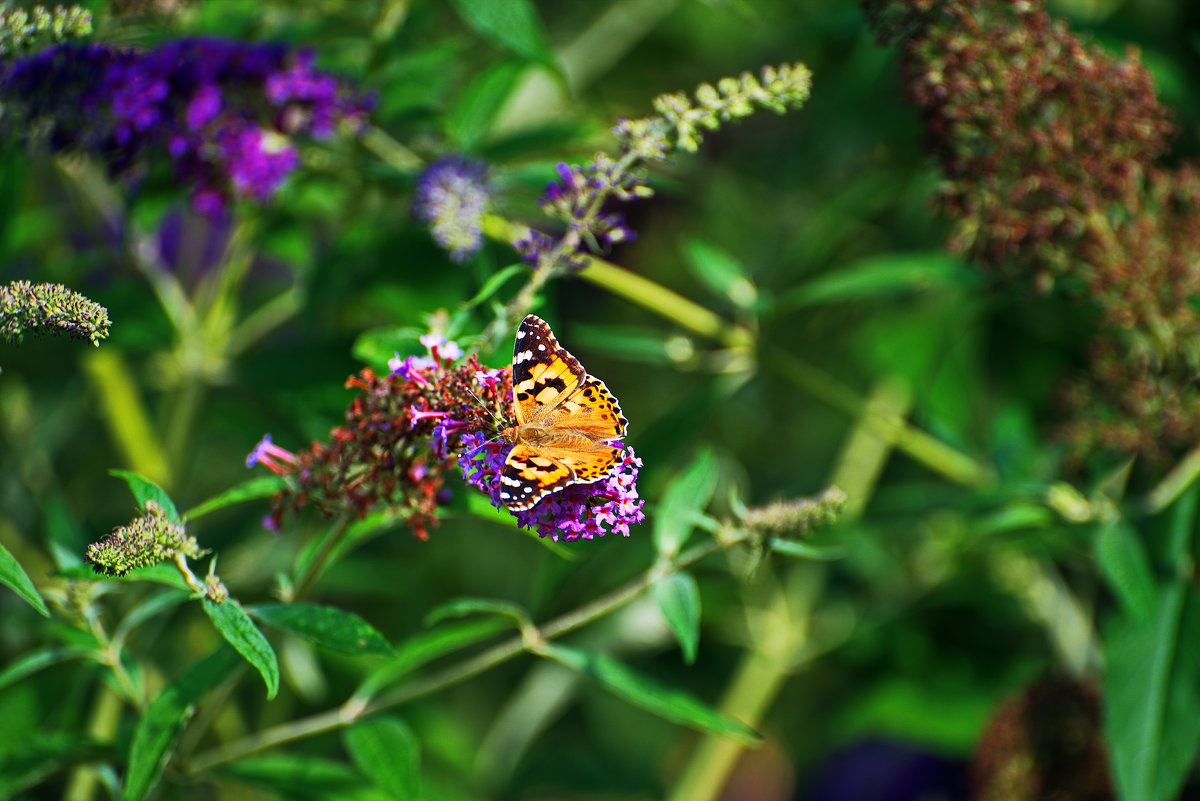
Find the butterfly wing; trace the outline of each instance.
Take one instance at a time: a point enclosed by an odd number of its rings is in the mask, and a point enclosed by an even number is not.
[[[610,471],[621,449],[610,446],[599,445],[587,450],[533,447],[518,443],[509,453],[500,474],[501,487],[500,500],[511,511],[529,510],[547,495],[572,484],[591,483],[603,479]]]
[[[512,368],[514,407],[518,425],[541,421],[571,395],[586,377],[586,373],[577,359],[558,343],[547,323],[536,315],[528,315],[522,322],[516,335]]]

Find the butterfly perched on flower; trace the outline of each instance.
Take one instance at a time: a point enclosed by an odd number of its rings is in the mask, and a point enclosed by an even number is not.
[[[511,511],[529,510],[547,495],[569,485],[597,482],[609,474],[622,450],[611,443],[624,437],[628,426],[617,400],[600,380],[588,374],[576,358],[558,343],[547,323],[535,315],[526,316],[516,334],[512,370],[514,410],[517,424],[502,430],[501,437],[512,444],[500,474],[499,500]]]

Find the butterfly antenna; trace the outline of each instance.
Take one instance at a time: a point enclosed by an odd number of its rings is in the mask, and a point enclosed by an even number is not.
[[[491,417],[493,428],[499,428],[498,424],[502,417],[495,408],[489,408],[486,402],[468,387],[463,387],[466,391],[479,405],[482,410]]]

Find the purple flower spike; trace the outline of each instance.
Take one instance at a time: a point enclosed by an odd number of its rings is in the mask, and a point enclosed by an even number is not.
[[[164,155],[172,160],[178,180],[192,187],[192,208],[213,220],[221,220],[233,199],[269,200],[300,161],[291,137],[303,134],[324,137],[343,121],[358,129],[371,102],[350,95],[336,78],[315,69],[311,52],[296,52],[283,45],[246,43],[212,38],[186,38],[163,43],[152,50],[139,51],[98,44],[62,44],[8,64],[0,73],[0,105],[4,106],[3,128],[18,141],[56,151],[81,151],[102,159],[113,176],[134,177],[144,172],[145,162]]]

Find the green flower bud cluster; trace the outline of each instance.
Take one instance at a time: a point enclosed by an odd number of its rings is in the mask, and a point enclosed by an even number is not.
[[[674,151],[696,152],[702,140],[704,131],[718,129],[723,122],[741,119],[762,108],[780,113],[802,106],[811,92],[811,72],[805,65],[797,63],[763,67],[759,78],[746,71],[736,78],[723,78],[715,85],[701,84],[691,97],[686,92],[670,93],[659,96],[653,103],[657,116],[633,120],[622,120],[613,131],[621,142],[623,150],[633,154],[640,160],[664,160]]]
[[[90,340],[96,347],[108,334],[110,325],[106,308],[59,284],[42,283],[36,284],[26,281],[16,281],[6,285],[0,285],[0,340],[8,342],[20,342],[26,333],[65,333],[74,338]]]
[[[847,494],[840,487],[832,486],[815,497],[780,501],[765,506],[748,509],[741,515],[743,524],[748,528],[778,535],[789,535],[802,534],[833,522],[839,517],[847,501]]]
[[[187,535],[183,525],[171,521],[161,506],[153,501],[145,501],[145,514],[134,519],[130,524],[116,528],[107,538],[88,546],[86,556],[96,572],[112,576],[122,576],[135,569],[155,565],[179,555],[194,558],[202,556],[205,552],[191,536]]]
[[[92,32],[92,17],[91,12],[77,5],[67,6],[57,6],[52,10],[42,6],[35,6],[29,9],[0,9],[0,57],[23,53],[65,40],[89,36]]]

